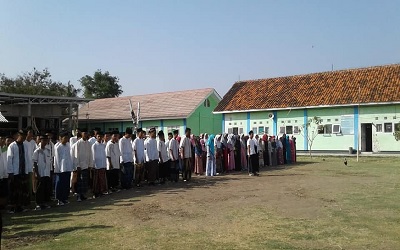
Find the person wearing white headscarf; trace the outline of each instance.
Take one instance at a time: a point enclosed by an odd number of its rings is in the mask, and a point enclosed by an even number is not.
[[[234,135],[229,133],[227,142],[228,156],[228,171],[233,171],[235,168],[234,148]]]

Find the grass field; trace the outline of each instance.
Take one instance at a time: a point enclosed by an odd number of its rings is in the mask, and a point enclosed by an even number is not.
[[[149,187],[129,190],[80,203],[74,202],[64,207],[57,207],[43,211],[33,211],[21,214],[4,215],[3,249],[399,249],[400,243],[400,158],[380,158],[364,157],[357,163],[354,158],[349,159],[349,166],[345,167],[341,158],[315,158],[301,157],[297,164],[271,169],[263,168],[260,177],[250,177],[242,173],[207,178],[203,176],[194,178],[188,183],[170,183],[163,186]]]

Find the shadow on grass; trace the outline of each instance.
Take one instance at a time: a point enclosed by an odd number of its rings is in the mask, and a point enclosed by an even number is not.
[[[85,217],[95,215],[97,210],[113,210],[107,206],[129,207],[140,201],[140,197],[150,197],[155,196],[159,193],[178,195],[192,189],[205,189],[217,185],[224,185],[231,181],[239,181],[245,179],[250,180],[255,177],[249,177],[246,172],[239,171],[212,177],[198,176],[193,176],[191,181],[185,182],[181,181],[177,182],[168,182],[164,185],[152,186],[145,186],[138,188],[134,188],[93,199],[89,199],[82,202],[76,202],[74,197],[70,197],[71,204],[57,207],[54,201],[52,208],[39,211],[30,211],[25,213],[11,214],[3,214],[3,221],[5,229],[11,228],[19,234],[18,231],[23,231],[22,234],[25,234],[26,227],[40,227],[40,225],[48,223],[55,223],[70,220],[75,216],[82,217],[82,222],[85,222]],[[293,164],[262,168],[260,172],[267,173],[271,171],[292,169],[299,166],[309,164],[308,162],[302,162]],[[10,231],[6,231],[6,238],[13,239]],[[34,231],[41,234],[48,233],[52,233],[45,230]],[[59,235],[62,231],[57,230]],[[69,230],[72,228],[68,228],[64,230]]]
[[[92,230],[112,228],[112,226],[98,225],[94,225],[90,226],[78,226],[62,228],[58,229],[46,230],[38,230],[24,231],[13,234],[4,235],[2,239],[14,239],[24,237],[31,237],[40,236],[44,235],[49,236],[49,235],[55,237],[62,234],[79,230],[85,230],[89,229]]]

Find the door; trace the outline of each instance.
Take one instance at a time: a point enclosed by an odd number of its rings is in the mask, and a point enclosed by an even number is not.
[[[361,126],[361,151],[364,152],[372,152],[372,123],[362,123]]]

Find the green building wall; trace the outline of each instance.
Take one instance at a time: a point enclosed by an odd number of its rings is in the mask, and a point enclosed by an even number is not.
[[[191,115],[190,115],[186,121],[186,126],[191,128],[193,134],[198,135],[201,133],[217,134],[222,132],[222,114],[213,114],[213,111],[217,105],[219,101],[215,94],[211,94],[208,98],[210,105],[206,107],[202,102]]]
[[[307,135],[303,128],[307,120],[317,116],[321,118],[323,125],[340,125],[341,133],[328,133],[320,134],[314,139],[313,143],[312,150],[348,151],[350,147],[362,149],[362,145],[366,143],[362,128],[363,124],[372,124],[372,152],[396,152],[400,151],[400,142],[396,141],[393,135],[395,124],[400,123],[400,105],[395,105],[356,106],[340,107],[333,107],[306,109],[299,109],[272,111],[263,111],[251,112],[231,113],[225,114],[222,127],[225,133],[231,132],[236,128],[246,134],[251,130],[258,134],[267,133],[271,135],[282,135],[281,127],[285,133],[288,126],[293,128],[297,127],[296,132],[293,131],[289,136],[296,136],[296,141],[297,149],[302,150],[308,150]],[[385,132],[385,123],[393,129]],[[269,118],[270,113],[274,115],[273,119]],[[314,125],[309,129],[314,129]],[[381,129],[379,132],[379,125]]]

